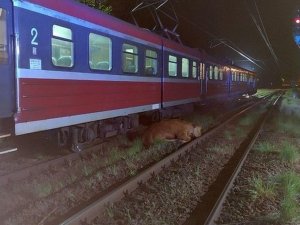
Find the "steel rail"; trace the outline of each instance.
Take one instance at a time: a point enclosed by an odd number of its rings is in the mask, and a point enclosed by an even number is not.
[[[43,170],[53,167],[64,165],[66,162],[71,161],[79,160],[80,158],[84,158],[85,156],[86,155],[96,150],[100,146],[94,146],[82,152],[76,153],[72,153],[67,155],[52,159],[40,162],[31,166],[24,167],[19,169],[12,172],[1,175],[0,176],[0,186],[6,185],[10,182],[15,182],[23,179],[28,176],[38,174]]]
[[[280,95],[274,102],[271,107],[263,117],[261,122],[256,131],[254,135],[246,148],[246,149],[237,166],[234,170],[223,190],[206,220],[204,224],[205,225],[217,225],[216,221],[219,217],[221,213],[223,206],[224,203],[229,193],[233,186],[235,180],[242,168],[247,157],[249,153],[256,141],[261,131],[264,126],[267,119],[268,119],[272,112],[279,99],[280,99],[282,95]]]
[[[171,163],[175,161],[183,155],[189,152],[195,147],[207,139],[225,126],[232,121],[240,116],[244,113],[265,101],[265,98],[264,98],[250,106],[235,114],[230,118],[218,126],[215,127],[204,134],[200,137],[184,145],[179,149],[175,152],[169,155],[160,161],[148,168],[110,192],[100,198],[76,213],[59,224],[62,225],[81,225],[83,221],[86,222],[90,222],[94,219],[99,215],[105,211],[105,206],[111,203],[117,202],[123,198],[126,193],[132,192],[140,186],[140,184],[144,183],[151,178],[155,174],[157,174],[166,167],[168,167]]]

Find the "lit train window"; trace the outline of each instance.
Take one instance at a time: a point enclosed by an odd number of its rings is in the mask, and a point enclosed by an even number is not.
[[[157,59],[157,52],[150,50],[146,50],[145,55],[145,74],[148,75],[156,75],[157,73],[158,60]]]
[[[198,70],[197,69],[198,65],[196,61],[193,61],[192,64],[192,76],[193,78],[197,78],[197,72]]]
[[[177,57],[175,56],[169,55],[168,68],[168,72],[169,76],[177,76]]]
[[[210,66],[209,69],[209,79],[212,80],[213,78],[213,66]]]
[[[205,64],[204,63],[200,63],[200,79],[203,80],[204,80],[205,76]]]
[[[51,40],[52,44],[52,62],[55,66],[64,67],[72,67],[74,63],[74,55],[72,37],[72,33],[71,29],[56,25],[54,25],[52,34],[53,36]]]
[[[216,80],[220,79],[218,78],[219,74],[219,70],[217,66],[215,66],[214,69],[214,79]]]
[[[7,39],[7,35],[6,10],[0,8],[0,64],[6,64],[8,60],[8,56]]]
[[[128,44],[123,44],[122,50],[123,52],[122,62],[122,66],[123,72],[133,73],[137,73],[138,71],[138,48],[135,46]]]
[[[186,58],[182,58],[182,77],[189,77],[189,60]]]
[[[107,71],[111,70],[112,66],[112,42],[110,38],[92,33],[90,33],[89,36],[89,64],[91,69],[100,70],[107,70]]]

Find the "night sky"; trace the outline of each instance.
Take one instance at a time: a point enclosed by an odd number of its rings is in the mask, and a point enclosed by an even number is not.
[[[300,50],[293,41],[292,30],[292,23],[295,9],[300,6],[300,0],[197,0],[171,0],[179,20],[179,26],[177,30],[183,43],[191,47],[201,49],[212,55],[230,60],[235,64],[251,70],[255,70],[259,76],[260,84],[267,86],[279,84],[283,78],[286,80],[300,80]],[[133,21],[129,12],[140,1],[132,0],[110,0],[113,10],[112,15],[132,23]],[[150,14],[146,9],[135,14],[141,26],[152,28],[153,25]],[[260,25],[261,29],[265,29],[268,38],[274,53],[272,55],[270,51],[253,20],[251,14]],[[259,67],[243,57],[235,51],[225,45],[227,44],[242,51],[261,67]],[[168,25],[174,26],[167,17],[161,16],[162,20]],[[162,10],[171,14],[169,3]],[[222,44],[219,40],[221,40],[226,44]]]

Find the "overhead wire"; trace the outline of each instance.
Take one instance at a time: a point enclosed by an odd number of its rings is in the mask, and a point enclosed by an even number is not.
[[[210,36],[217,40],[221,43],[223,44],[237,53],[251,62],[263,70],[265,69],[260,65],[253,60],[253,58],[248,55],[243,51],[240,50],[233,46],[229,44],[228,43],[228,42],[221,39],[216,35],[199,26],[199,24],[197,24],[194,22],[188,19],[181,15],[178,15],[187,22],[194,26],[198,29]]]
[[[250,16],[257,28],[262,37],[270,52],[278,68],[280,69],[279,62],[279,60],[272,46],[269,38],[267,33],[259,10],[255,0],[253,0],[254,2],[256,14],[258,15],[259,23],[256,18],[252,12],[249,8],[248,3],[247,5],[247,0],[245,0],[246,5],[248,12]]]

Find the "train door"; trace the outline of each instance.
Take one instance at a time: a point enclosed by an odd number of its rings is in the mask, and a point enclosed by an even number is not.
[[[0,118],[7,118],[12,116],[15,108],[14,93],[15,88],[14,87],[15,80],[14,75],[14,71],[13,44],[13,30],[12,17],[13,19],[12,10],[12,1],[0,1]]]

